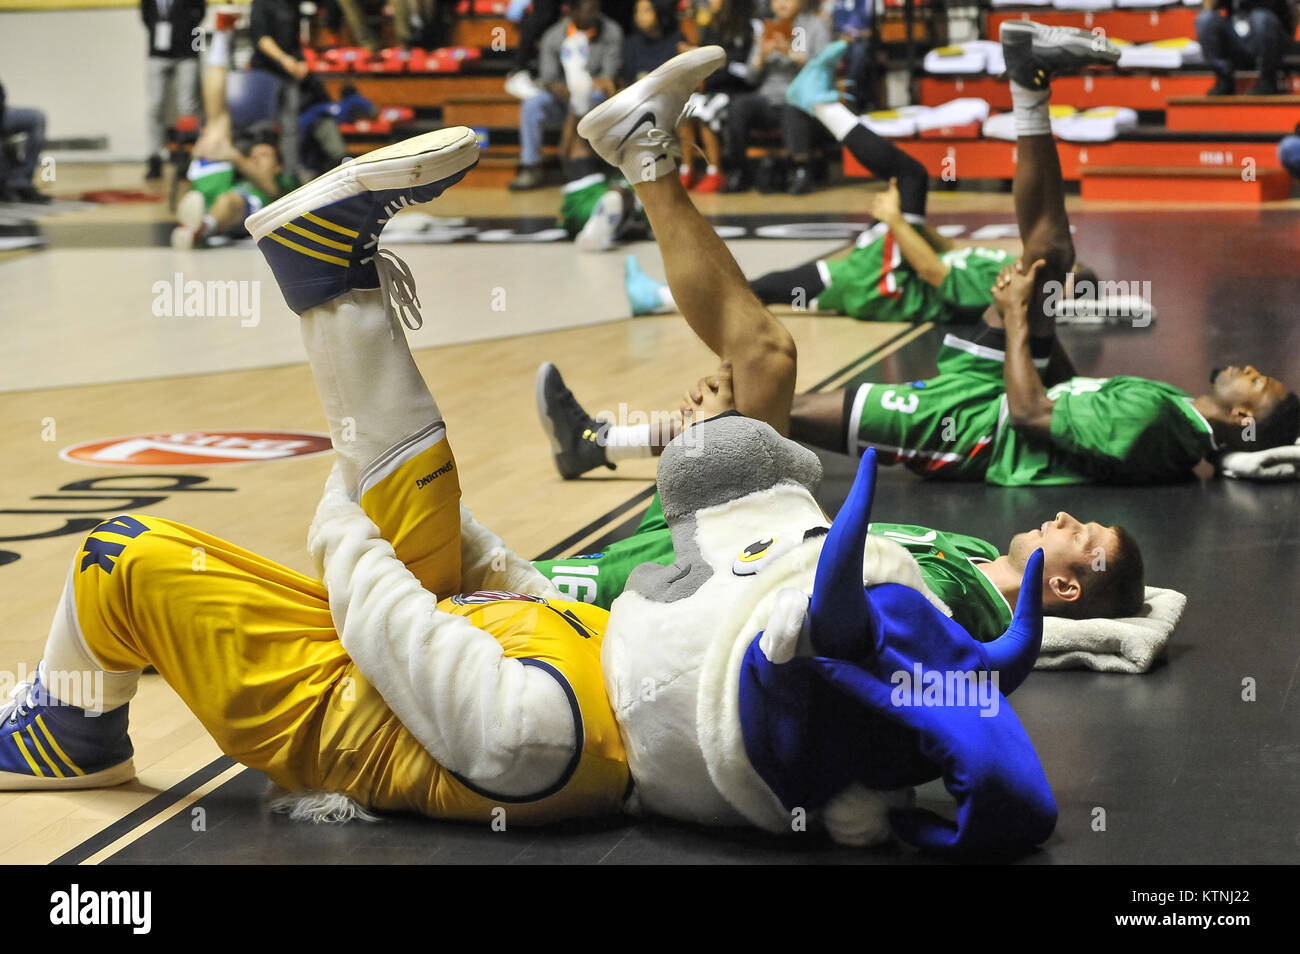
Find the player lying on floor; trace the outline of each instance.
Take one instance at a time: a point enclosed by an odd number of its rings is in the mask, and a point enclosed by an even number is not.
[[[242,237],[245,218],[298,185],[284,168],[275,135],[268,132],[241,149],[234,143],[234,131],[226,96],[233,41],[232,29],[219,29],[212,32],[202,80],[204,126],[194,147],[188,172],[189,190],[177,203],[177,223],[171,235],[172,248],[186,251],[216,236]]]
[[[762,302],[840,314],[871,321],[930,321],[939,323],[973,321],[992,304],[990,289],[997,274],[1017,256],[1002,248],[956,244],[925,223],[929,173],[922,164],[887,139],[876,134],[840,101],[834,82],[835,69],[849,47],[845,41],[836,41],[807,63],[786,92],[787,102],[817,118],[859,163],[890,185],[874,197],[871,215],[877,223],[860,234],[850,255],[768,273],[750,282],[753,290]],[[633,315],[676,310],[669,288],[645,274],[631,255],[626,262],[626,288]],[[1077,282],[1080,294],[1096,292],[1096,274],[1089,268],[1077,262],[1071,267],[1062,296],[1072,300]]]
[[[1034,528],[1013,535],[1002,553],[995,544],[969,535],[914,525],[875,522],[869,531],[898,543],[913,556],[928,587],[951,608],[954,620],[979,641],[996,638],[1009,624],[1028,557],[1036,548],[1044,552],[1042,607],[1045,614],[1078,619],[1131,617],[1141,611],[1145,589],[1143,560],[1136,540],[1123,527],[1082,522],[1064,511]],[[675,556],[660,501],[655,498],[634,533],[594,554],[533,562],[566,596],[608,608],[623,590],[629,575],[640,563],[672,564]],[[542,425],[552,439],[556,463],[562,474],[585,472],[624,450],[616,445],[626,439],[616,427],[590,417],[567,388],[554,365],[547,363],[538,370],[537,393]],[[688,400],[697,414],[700,401],[709,401],[709,413],[735,406],[729,366],[697,384]]]
[[[946,335],[938,356],[938,375],[922,381],[873,384],[795,397],[790,417],[790,436],[817,447],[854,454],[874,445],[884,462],[901,463],[926,478],[986,481],[1003,485],[1050,485],[1094,482],[1145,483],[1184,479],[1201,460],[1219,461],[1226,454],[1290,453],[1300,431],[1300,400],[1279,381],[1246,366],[1213,371],[1210,392],[1194,397],[1169,384],[1130,376],[1079,378],[1056,337],[1052,288],[1061,289],[1074,262],[1060,167],[1048,111],[1049,81],[1053,73],[1113,61],[1112,52],[1094,50],[1084,35],[1065,34],[1040,63],[1028,45],[1059,34],[1028,21],[1004,24],[1002,35],[1019,134],[1014,189],[1016,216],[1025,252],[1016,266],[1002,267],[989,293],[994,300],[972,332]],[[1037,289],[1028,301],[1008,298],[1018,267],[1043,260],[1035,275]],[[629,434],[614,442],[616,457],[637,441]],[[588,449],[576,473],[602,462]],[[657,443],[656,436],[646,434],[641,442]],[[1254,476],[1247,464],[1243,476]]]
[[[301,328],[338,457],[308,538],[324,585],[207,535],[152,516],[120,516],[93,530],[72,566],[35,686],[22,686],[4,710],[0,784],[9,789],[78,787],[122,781],[131,771],[126,709],[144,665],[153,664],[229,754],[297,795],[306,815],[349,818],[362,809],[416,812],[439,818],[526,824],[634,810],[708,824],[749,824],[780,834],[805,815],[841,841],[864,845],[897,835],[936,850],[1003,850],[1039,844],[1053,829],[1057,810],[1040,763],[1005,696],[1027,676],[1041,640],[1041,555],[1030,558],[1013,623],[1003,638],[981,645],[945,616],[903,549],[866,534],[875,471],[869,454],[839,519],[829,527],[813,496],[821,472],[815,456],[761,422],[729,413],[698,423],[707,454],[671,445],[660,460],[661,496],[679,562],[641,568],[612,612],[557,598],[552,586],[465,511],[441,414],[414,365],[398,320],[419,325],[410,270],[376,246],[383,226],[400,207],[430,200],[461,178],[478,159],[474,133],[457,127],[376,151],[270,205],[247,223]],[[687,315],[731,338],[745,313],[760,310],[721,241],[691,205],[675,170],[682,149],[673,132],[637,116],[678,117],[688,93],[726,58],[719,48],[684,53],[588,115],[583,132],[605,158],[629,173],[678,275]],[[974,699],[899,697],[892,675],[919,668],[971,687]],[[955,822],[909,806],[909,786],[942,776],[958,803]],[[97,712],[75,708],[49,691],[79,673],[103,683]],[[735,574],[732,561],[757,531],[781,539],[763,564]],[[311,226],[354,237],[343,256],[309,248]],[[787,372],[779,389],[788,403],[794,376]]]

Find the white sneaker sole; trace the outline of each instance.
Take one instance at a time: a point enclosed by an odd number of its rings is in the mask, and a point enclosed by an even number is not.
[[[176,211],[177,221],[180,225],[192,232],[196,232],[201,226],[206,210],[205,200],[201,193],[192,189],[179,200]]]
[[[687,80],[682,98],[683,108],[689,96],[704,78],[717,70],[726,60],[726,53],[721,47],[711,46],[691,50],[674,57],[627,88],[593,109],[578,123],[577,134],[588,140],[600,139],[657,95],[661,87],[678,81]],[[659,128],[674,129],[681,113],[670,117],[656,117]]]
[[[123,762],[98,772],[85,775],[61,778],[55,777],[40,777],[0,772],[0,792],[11,791],[44,791],[69,790],[110,787],[122,784],[135,778],[133,759],[128,759]]]
[[[421,135],[372,151],[325,174],[274,202],[247,218],[244,225],[256,242],[281,225],[311,211],[364,192],[408,189],[430,184],[472,167],[478,160],[479,151],[477,139],[473,131],[466,127],[452,127]]]

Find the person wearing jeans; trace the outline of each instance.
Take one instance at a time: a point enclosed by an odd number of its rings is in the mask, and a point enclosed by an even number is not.
[[[1273,95],[1281,92],[1277,82],[1277,73],[1283,48],[1288,37],[1294,34],[1296,26],[1295,8],[1289,0],[1204,0],[1204,7],[1196,18],[1196,34],[1207,62],[1216,73],[1216,81],[1208,95],[1231,95],[1236,92],[1232,74],[1236,68],[1257,68],[1260,78],[1247,95]]]
[[[521,107],[521,169],[508,187],[515,192],[541,187],[543,183],[541,169],[543,139],[545,131],[563,128],[569,116],[582,117],[592,106],[613,94],[622,63],[623,32],[615,22],[601,13],[600,0],[579,0],[570,17],[564,18],[545,33],[541,43],[539,84],[543,92],[524,101]]]

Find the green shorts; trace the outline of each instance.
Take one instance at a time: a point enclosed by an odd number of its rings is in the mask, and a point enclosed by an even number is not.
[[[191,188],[203,196],[206,209],[210,209],[220,196],[234,190],[243,197],[245,205],[245,217],[257,211],[272,201],[271,197],[250,182],[240,178],[231,163],[195,159],[191,163],[188,175]]]
[[[938,356],[939,373],[933,378],[905,383],[863,385],[854,395],[850,419],[856,421],[856,446],[851,432],[849,452],[855,454],[868,444],[876,447],[884,462],[899,463],[924,477],[963,480],[982,480],[988,468],[1004,407],[1003,354],[948,334]]]

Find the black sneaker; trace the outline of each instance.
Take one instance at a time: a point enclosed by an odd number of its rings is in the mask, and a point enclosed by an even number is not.
[[[162,179],[162,158],[156,154],[149,157],[145,177],[147,181]]]
[[[1235,95],[1235,83],[1232,75],[1216,75],[1216,79],[1214,84],[1206,93],[1207,96],[1220,96]]]
[[[1005,21],[999,29],[1008,78],[1028,89],[1046,89],[1054,77],[1078,72],[1090,65],[1114,65],[1119,60],[1120,50],[1102,35],[1078,28],[1045,26],[1026,20]]]
[[[539,367],[536,379],[536,400],[540,423],[550,440],[557,469],[565,479],[572,479],[601,466],[614,470],[616,466],[607,459],[604,443],[609,424],[591,417],[581,406],[566,385],[554,364],[546,362]]]

